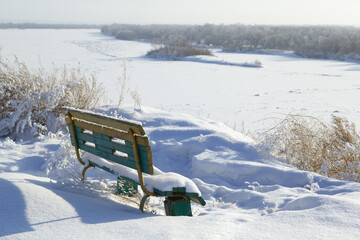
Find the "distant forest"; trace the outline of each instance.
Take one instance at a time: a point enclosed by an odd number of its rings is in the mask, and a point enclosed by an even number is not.
[[[114,24],[110,25],[106,25],[101,28],[102,33],[114,36],[118,39],[125,40],[134,40],[149,41],[155,44],[161,44],[165,45],[169,43],[185,41],[195,47],[208,48],[220,48],[225,51],[238,52],[259,52],[272,50],[287,51],[291,51],[300,56],[314,58],[324,58],[346,60],[360,60],[360,28],[355,27],[335,26],[277,26],[255,25],[242,25],[238,24],[230,25],[214,25],[210,24],[200,25],[139,25]],[[173,41],[177,39],[180,41]]]

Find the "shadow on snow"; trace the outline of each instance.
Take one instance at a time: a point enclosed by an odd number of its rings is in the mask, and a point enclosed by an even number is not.
[[[20,233],[31,231],[35,231],[34,230],[29,223],[26,217],[26,212],[25,214],[26,206],[24,197],[19,189],[12,183],[0,177],[0,227],[0,237]]]
[[[127,220],[140,219],[148,217],[157,216],[150,214],[142,214],[139,209],[98,196],[92,196],[87,193],[79,192],[70,192],[59,188],[55,188],[52,183],[45,183],[40,181],[32,180],[27,180],[32,183],[50,190],[73,206],[79,217],[83,223],[90,224],[104,223],[111,222]]]

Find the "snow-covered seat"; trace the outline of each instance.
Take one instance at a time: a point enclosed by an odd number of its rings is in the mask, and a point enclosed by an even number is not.
[[[118,177],[117,190],[119,194],[133,195],[137,190],[139,184],[144,194],[140,204],[140,208],[142,213],[146,199],[150,196],[156,196],[165,197],[165,211],[167,215],[181,215],[192,216],[190,200],[202,205],[206,205],[199,190],[192,180],[175,173],[165,173],[161,171],[153,166],[151,149],[146,135],[141,123],[107,116],[87,111],[71,108],[63,108],[63,112],[66,116],[66,121],[68,125],[71,136],[71,141],[75,148],[77,157],[80,163],[86,166],[82,172],[84,181],[86,170],[90,167],[97,167],[116,175]],[[84,150],[86,153],[80,158],[79,149]]]

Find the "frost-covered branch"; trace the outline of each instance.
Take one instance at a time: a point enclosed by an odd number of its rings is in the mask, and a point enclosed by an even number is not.
[[[100,104],[104,97],[104,88],[96,82],[95,75],[87,76],[81,72],[80,67],[68,70],[64,67],[63,71],[60,73],[55,67],[53,71],[46,72],[42,67],[33,70],[29,68],[17,58],[12,62],[3,60],[0,55],[0,137],[11,135],[15,137],[25,132],[36,133],[45,129],[49,131],[57,131],[60,122],[56,119],[59,115],[59,109],[64,106],[75,107],[85,109],[91,109]]]

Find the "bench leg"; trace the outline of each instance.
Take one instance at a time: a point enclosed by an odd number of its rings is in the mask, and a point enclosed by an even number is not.
[[[192,214],[190,202],[189,200],[186,200],[182,197],[166,197],[166,199],[164,202],[165,211],[167,216],[192,216]]]
[[[140,209],[143,214],[144,210],[145,203],[147,199],[148,198],[151,196],[144,194],[143,198],[141,200],[140,205]]]
[[[121,195],[125,195],[131,197],[135,195],[138,191],[138,184],[131,180],[123,177],[117,177],[117,193]]]

